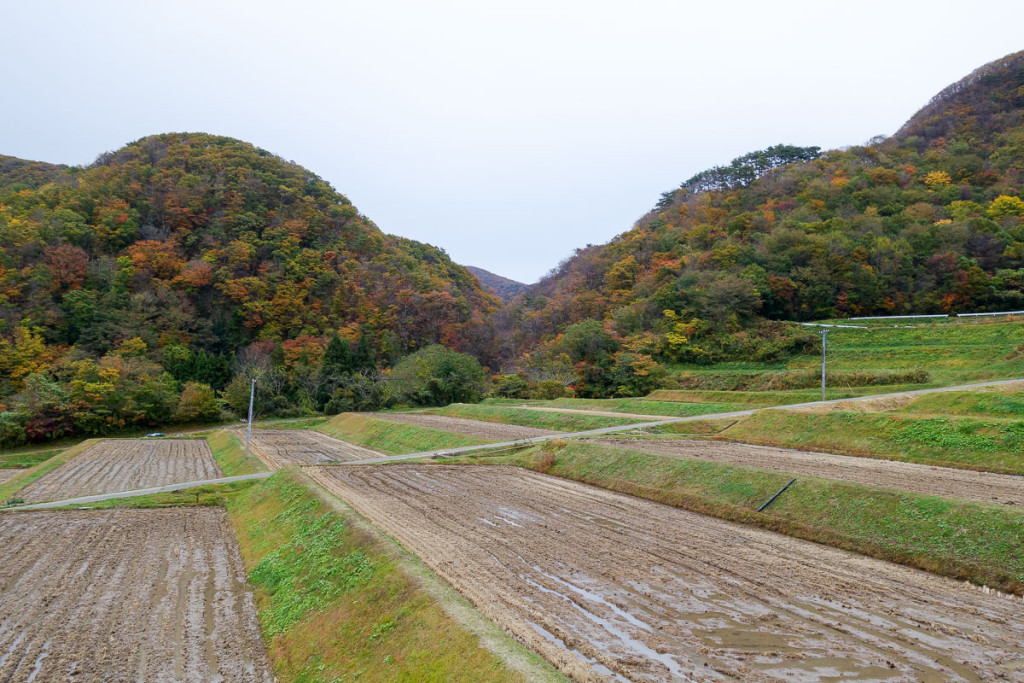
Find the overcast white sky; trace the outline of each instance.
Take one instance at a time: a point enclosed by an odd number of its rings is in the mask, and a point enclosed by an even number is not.
[[[0,0],[5,67],[0,87],[0,153],[37,160],[81,165],[146,134],[199,130],[241,138],[301,164],[330,182],[383,230],[441,246],[457,261],[526,282],[536,280],[579,246],[606,241],[631,226],[664,192],[706,167],[776,143],[837,147],[861,143],[878,134],[891,134],[936,92],[985,63],[1024,48],[1024,2],[1010,2],[695,2],[579,0],[287,2]]]

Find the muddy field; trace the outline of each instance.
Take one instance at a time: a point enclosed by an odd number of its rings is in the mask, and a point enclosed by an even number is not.
[[[491,618],[576,680],[651,681],[680,680],[828,680],[963,681],[1002,679],[1024,681],[1024,602],[916,570],[512,467],[395,465],[314,468],[314,476],[421,558]]]
[[[8,481],[19,475],[26,470],[23,469],[0,468],[0,484],[6,483]]]
[[[409,424],[462,434],[500,442],[539,436],[556,435],[562,432],[528,427],[493,423],[476,420],[443,416],[411,413],[374,413],[373,418]]]
[[[256,429],[252,431],[251,450],[269,469],[275,470],[294,465],[311,465],[381,457],[385,454],[342,441],[317,432],[304,430],[272,430]],[[241,442],[246,442],[244,429],[239,435]]]
[[[20,491],[17,496],[29,502],[45,501],[116,492],[215,478],[223,476],[207,443],[202,440],[137,440],[109,440],[101,441],[45,475]]]
[[[0,568],[0,681],[269,681],[274,680],[261,642],[254,601],[245,584],[245,571],[222,508],[8,513],[0,516],[0,546],[5,552]]]
[[[729,443],[694,440],[609,440],[598,441],[606,445],[672,456],[763,468],[796,474],[857,483],[936,496],[1024,507],[1024,477],[971,471],[886,460]]]

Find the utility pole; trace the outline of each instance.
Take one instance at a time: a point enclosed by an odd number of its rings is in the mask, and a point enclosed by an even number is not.
[[[251,381],[250,401],[249,405],[247,427],[245,457],[247,461],[250,453],[250,445],[252,426],[255,385],[256,381],[254,377]]]
[[[822,343],[821,341],[822,349],[821,376],[821,400],[825,402],[826,386],[826,340],[828,329],[823,327],[821,331]]]

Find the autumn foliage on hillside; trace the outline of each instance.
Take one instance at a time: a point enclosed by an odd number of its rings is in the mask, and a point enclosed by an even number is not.
[[[116,426],[133,423],[132,417],[103,404],[103,392],[131,393],[117,384],[134,375],[133,390],[146,383],[159,388],[162,417],[172,412],[189,373],[164,378],[180,354],[206,354],[229,366],[221,386],[239,369],[236,361],[252,346],[249,358],[298,345],[321,355],[334,334],[354,347],[359,341],[369,348],[376,365],[386,366],[406,354],[438,342],[459,350],[485,349],[491,336],[488,317],[500,304],[464,269],[435,247],[384,234],[321,178],[260,148],[229,138],[198,134],[169,134],[146,137],[79,169],[0,157],[0,402],[26,406],[23,392],[30,377],[38,394],[49,381],[70,397],[77,381],[83,390],[69,403],[72,413],[99,413]],[[60,414],[50,422],[77,423],[80,416]]]
[[[868,315],[974,312],[1024,309],[1024,55],[1020,52],[982,68],[940,94],[893,137],[821,154],[818,149],[778,145],[693,177],[677,189],[664,193],[657,207],[608,244],[581,249],[499,316],[509,341],[507,352],[521,368],[549,368],[555,360],[573,361],[565,352],[564,334],[572,325],[593,319],[614,346],[663,362],[712,363],[724,360],[771,360],[814,347],[805,332],[779,322]],[[616,393],[615,383],[597,387],[597,393]]]

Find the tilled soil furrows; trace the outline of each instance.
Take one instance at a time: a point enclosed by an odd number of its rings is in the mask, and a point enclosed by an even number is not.
[[[91,447],[45,475],[20,491],[17,496],[29,502],[56,500],[139,489],[221,477],[222,473],[206,441],[182,439],[150,440],[105,440]]]
[[[792,450],[750,445],[696,440],[636,440],[616,439],[598,441],[606,445],[664,455],[756,467],[821,478],[845,481],[936,496],[1024,507],[1024,477],[957,469],[871,458]]]
[[[273,681],[272,672],[261,640],[254,602],[245,582],[245,571],[223,509],[198,508],[190,509],[128,510],[11,513],[0,516],[0,547],[5,555],[0,565],[0,681]]]
[[[393,465],[312,468],[313,476],[402,543],[500,625],[576,680],[744,680],[845,680],[928,681],[1024,680],[1024,603],[1018,598],[992,593],[919,571],[557,478],[507,467]]]
[[[497,441],[508,441],[539,436],[557,435],[562,432],[536,428],[488,422],[470,419],[443,416],[412,413],[374,413],[372,417],[380,419],[426,427]]]
[[[24,469],[0,468],[0,485],[10,480],[19,475],[25,471]]]
[[[253,452],[271,471],[294,465],[311,465],[383,457],[382,453],[330,437],[321,433],[307,430],[280,430],[254,429],[250,445]],[[244,444],[245,434],[243,430],[240,434],[240,439]]]

